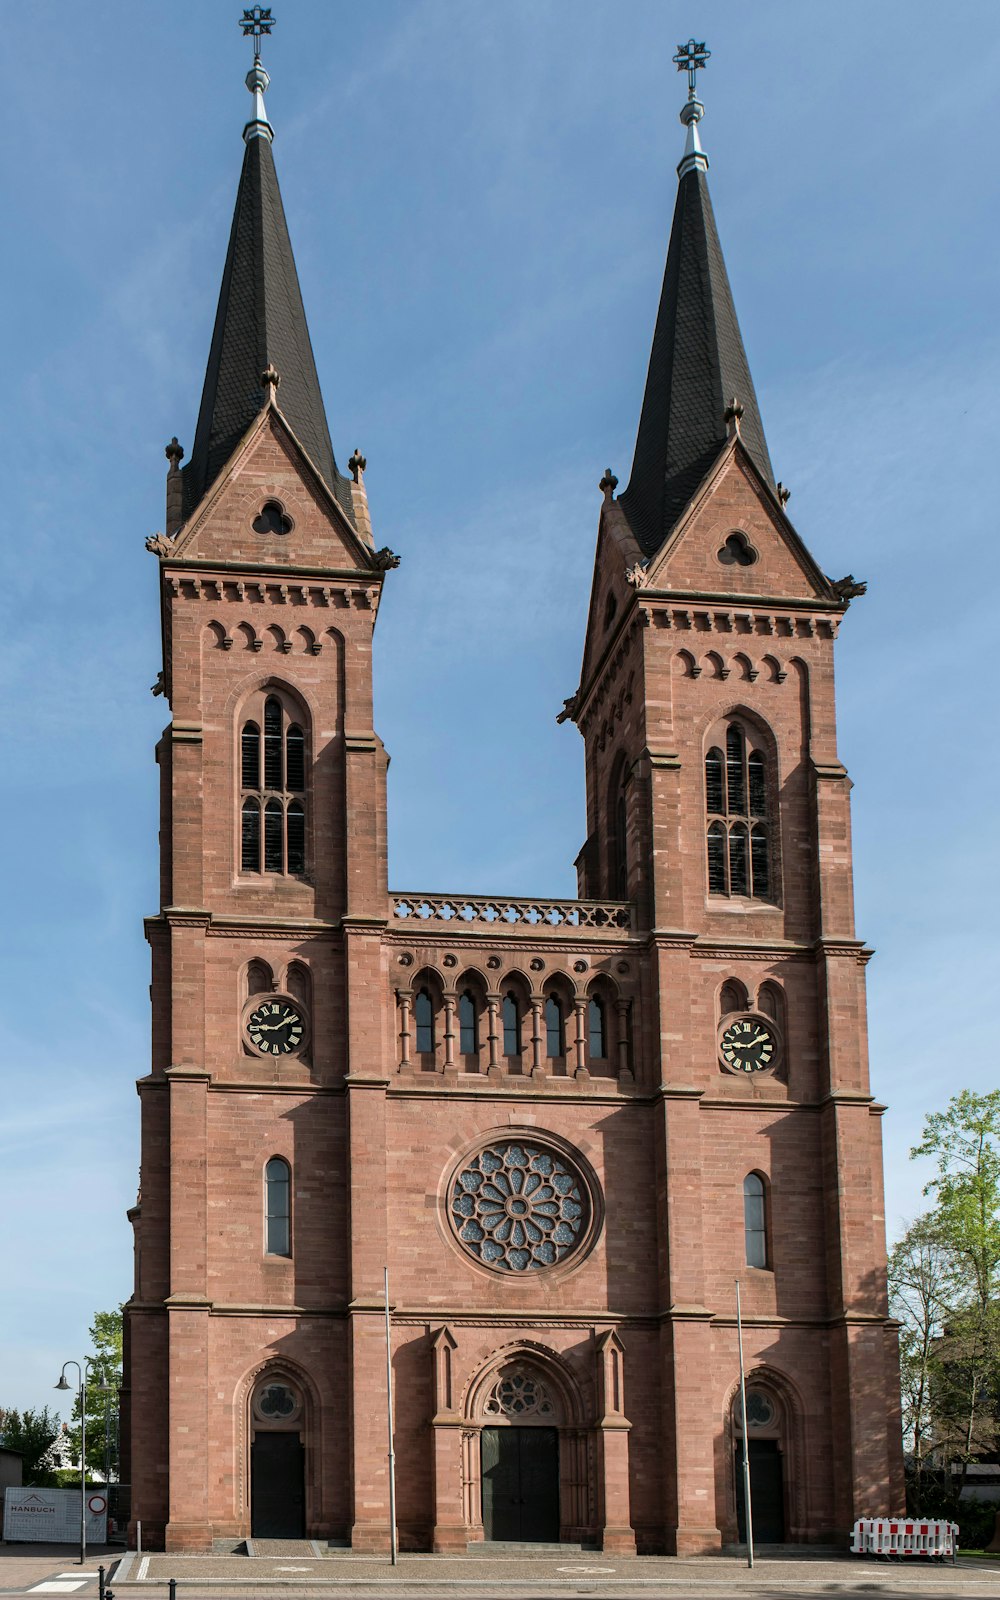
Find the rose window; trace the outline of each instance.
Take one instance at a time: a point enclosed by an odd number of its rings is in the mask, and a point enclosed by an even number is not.
[[[463,1246],[480,1261],[500,1271],[519,1273],[556,1264],[574,1249],[586,1227],[590,1210],[583,1179],[553,1151],[533,1144],[513,1143],[491,1145],[468,1161],[453,1180],[449,1204],[453,1225]]]

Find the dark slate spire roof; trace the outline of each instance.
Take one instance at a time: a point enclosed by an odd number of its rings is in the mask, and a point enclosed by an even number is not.
[[[707,161],[697,139],[697,123],[703,108],[692,98],[680,116],[689,126],[687,151],[677,171],[681,173],[630,481],[619,501],[643,553],[651,556],[662,544],[727,440],[725,412],[734,396],[743,407],[739,436],[756,466],[773,489],[774,480],[757,401],[740,332],[708,190]]]
[[[336,466],[271,147],[272,131],[264,110],[262,90],[268,82],[258,63],[246,82],[255,96],[255,116],[244,131],[246,146],[192,455],[184,470],[185,514],[192,512],[266,402],[261,376],[272,365],[280,375],[277,406],[344,509],[353,517],[351,494]]]

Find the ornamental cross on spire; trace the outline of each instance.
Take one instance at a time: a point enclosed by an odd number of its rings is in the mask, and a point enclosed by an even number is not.
[[[243,37],[252,36],[254,41],[254,58],[256,64],[260,58],[260,40],[263,35],[270,35],[276,19],[273,19],[271,8],[256,4],[252,7],[244,10],[240,21]]]
[[[696,71],[704,68],[712,52],[707,50],[704,42],[697,42],[692,38],[685,44],[679,44],[673,59],[679,71],[687,71],[689,98],[694,99],[696,95]]]

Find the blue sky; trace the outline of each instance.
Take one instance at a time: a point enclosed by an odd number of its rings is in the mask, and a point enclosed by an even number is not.
[[[841,754],[853,776],[858,929],[879,951],[869,970],[873,1089],[892,1106],[885,1123],[890,1227],[919,1208],[922,1174],[906,1159],[925,1115],[961,1086],[994,1087],[997,954],[995,620],[998,198],[996,83],[1000,77],[1000,13],[990,4],[842,0],[836,8],[760,0],[751,8],[692,0],[378,0],[285,0],[266,56],[276,156],[338,460],[363,447],[377,541],[400,551],[377,631],[377,725],[390,751],[391,882],[398,887],[571,895],[584,824],[581,740],[553,717],[577,683],[603,467],[627,479],[682,147],[682,83],[670,61],[678,40],[704,36],[714,54],[701,86],[714,203],[777,475],[792,488],[790,515],[823,568],[869,580],[842,629],[838,660]],[[165,710],[148,692],[159,668],[155,565],[142,540],[163,525],[163,445],[174,432],[190,448],[240,163],[248,57],[230,0],[171,10],[149,0],[36,0],[5,15],[4,485],[0,701],[6,738],[0,776],[6,871],[0,1178],[0,1405],[47,1404],[63,1359],[82,1356],[91,1315],[130,1293],[130,1241],[124,1213],[136,1194],[138,1078],[148,1059],[148,962],[140,918],[157,907],[154,744]]]

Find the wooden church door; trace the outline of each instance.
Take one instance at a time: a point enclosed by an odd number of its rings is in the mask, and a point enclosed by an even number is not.
[[[483,1428],[481,1437],[482,1489],[484,1539],[490,1542],[556,1543],[559,1537],[559,1477],[558,1432],[554,1427],[515,1427]]]

